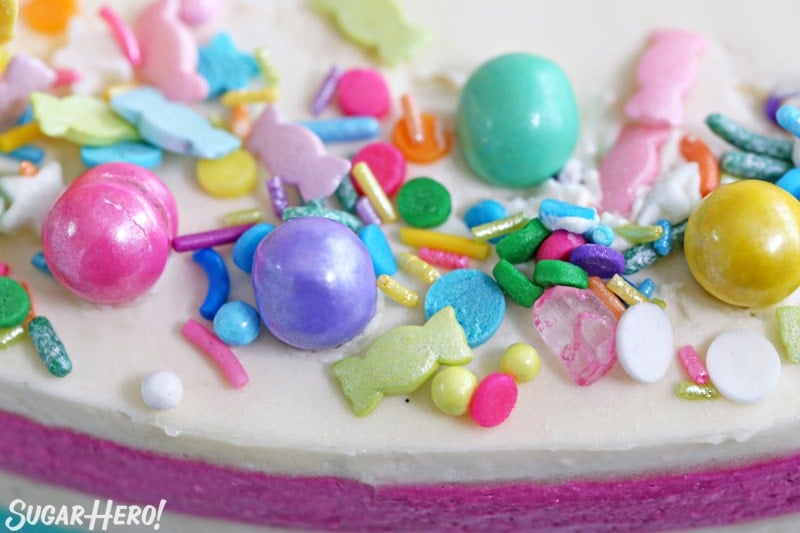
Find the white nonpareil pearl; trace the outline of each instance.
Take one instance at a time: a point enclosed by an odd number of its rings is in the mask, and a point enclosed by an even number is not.
[[[150,374],[143,379],[141,387],[141,395],[145,404],[152,409],[161,411],[170,409],[177,406],[181,401],[183,393],[183,385],[179,376],[173,372],[168,370],[162,370]]]

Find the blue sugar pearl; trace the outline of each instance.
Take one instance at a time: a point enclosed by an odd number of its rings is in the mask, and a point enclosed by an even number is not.
[[[774,184],[782,188],[791,194],[791,195],[800,200],[800,168],[795,168],[788,171],[780,178]]]
[[[584,236],[590,243],[606,246],[611,246],[615,238],[614,230],[610,227],[605,225],[598,225],[585,233]]]
[[[161,149],[144,142],[130,142],[122,142],[106,146],[83,146],[80,151],[82,163],[89,168],[102,164],[112,162],[123,162],[137,165],[145,168],[152,169],[161,165],[163,157],[163,153]]]
[[[260,320],[258,312],[252,305],[240,300],[233,300],[224,304],[217,312],[213,321],[213,328],[215,333],[221,341],[230,346],[243,346],[251,343],[258,337],[260,330]]]
[[[494,279],[480,271],[472,269],[460,269],[449,272],[437,279],[427,291],[424,304],[426,319],[430,318],[444,307],[451,306],[455,311],[457,321],[463,327],[469,345],[474,348],[484,343],[493,336],[502,322],[505,311],[505,298],[501,289]]]
[[[667,219],[660,219],[655,223],[663,229],[661,237],[652,243],[652,246],[658,255],[665,256],[671,252],[673,239],[672,232],[672,225]]]
[[[239,237],[234,245],[232,253],[232,258],[235,265],[247,274],[251,274],[254,253],[260,242],[274,229],[274,225],[267,223],[259,223],[254,225],[246,231]]]
[[[508,217],[508,213],[505,207],[495,200],[487,199],[479,202],[468,208],[464,215],[463,219],[465,223],[470,230],[474,227]],[[502,237],[498,237],[488,241],[494,244],[499,241]]]
[[[371,224],[364,227],[358,232],[358,236],[367,249],[372,260],[374,270],[376,277],[384,274],[389,275],[393,275],[397,272],[398,267],[388,241],[379,225]]]
[[[341,118],[302,121],[298,124],[314,132],[324,143],[359,141],[373,139],[380,135],[381,131],[380,122],[374,118],[369,116],[354,116]]]

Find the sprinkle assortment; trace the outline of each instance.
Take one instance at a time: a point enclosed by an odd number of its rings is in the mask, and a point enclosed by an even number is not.
[[[192,46],[187,20],[159,11],[155,4],[143,12],[132,29],[108,6],[100,10],[127,62],[156,87],[120,88],[108,100],[74,94],[60,99],[43,92],[56,85],[78,85],[81,72],[12,61],[0,82],[11,86],[17,70],[35,73],[44,83],[34,93],[17,95],[13,104],[31,99],[33,119],[0,132],[0,151],[13,151],[47,135],[82,145],[81,159],[88,168],[121,160],[143,167],[159,167],[163,150],[196,157],[197,182],[204,191],[221,199],[250,195],[259,181],[256,158],[270,173],[265,185],[278,227],[263,222],[259,207],[229,213],[225,228],[175,237],[175,220],[158,222],[175,251],[196,250],[192,257],[207,273],[208,290],[198,313],[214,325],[214,333],[190,318],[181,333],[209,355],[236,389],[250,379],[228,346],[244,346],[259,337],[262,319],[276,338],[301,349],[333,348],[362,332],[374,313],[377,288],[393,301],[413,309],[424,299],[425,326],[401,326],[378,337],[362,356],[339,361],[331,367],[355,413],[361,417],[376,408],[384,394],[410,394],[430,378],[433,404],[448,415],[468,415],[481,427],[497,426],[509,416],[518,396],[517,383],[532,380],[542,367],[538,351],[528,344],[512,344],[502,356],[500,370],[480,380],[467,368],[473,351],[496,332],[504,318],[506,300],[533,309],[535,327],[578,385],[588,385],[602,377],[617,360],[632,379],[649,383],[663,378],[675,358],[671,327],[654,282],[625,280],[682,245],[687,223],[687,258],[699,257],[691,222],[663,214],[662,207],[646,204],[635,223],[605,225],[596,208],[545,197],[536,216],[509,211],[496,200],[479,200],[463,214],[468,231],[459,235],[427,230],[445,224],[453,213],[450,192],[433,177],[406,179],[407,163],[428,163],[446,155],[453,141],[449,126],[439,117],[421,111],[414,94],[403,94],[390,143],[380,140],[366,144],[350,159],[327,155],[323,143],[380,139],[393,111],[391,90],[379,69],[330,67],[311,103],[310,114],[336,113],[327,106],[334,99],[345,117],[286,123],[272,104],[252,123],[250,104],[271,104],[279,100],[278,76],[263,47],[252,54],[238,50],[227,34],[216,34],[206,46]],[[681,100],[694,82],[697,57],[707,43],[695,34],[659,32],[638,71],[640,88],[625,108],[631,121],[600,165],[603,175],[622,171],[625,188],[605,188],[603,209],[630,214],[632,188],[654,181],[668,129],[682,120]],[[740,151],[725,152],[719,160],[700,137],[683,135],[679,150],[687,165],[672,172],[678,187],[695,178],[697,194],[708,197],[720,188],[720,172],[777,183],[790,192],[800,189],[793,184],[795,141],[759,136],[717,113],[706,119],[711,130]],[[765,340],[736,330],[719,336],[707,350],[707,372],[698,353],[685,345],[676,354],[693,383],[679,382],[675,394],[688,399],[711,399],[720,395],[737,402],[753,402],[772,392],[779,370]],[[50,322],[22,308],[28,293],[4,273],[0,281],[0,347],[6,347],[28,333],[52,375],[67,375],[72,365]],[[0,230],[36,221],[14,221],[24,204],[19,179],[43,184],[53,167],[41,166],[43,156],[20,164],[19,177],[1,178],[0,191],[12,206],[0,205]],[[170,409],[179,403],[183,387],[177,375],[161,372],[147,377],[142,384],[142,400],[153,409]],[[650,85],[654,64],[676,55],[688,66],[670,85],[673,107],[655,107]],[[257,309],[244,301],[228,301],[230,285],[225,259],[214,247],[234,243],[233,263],[254,278]],[[195,103],[209,95],[230,108],[229,133],[181,103]],[[791,307],[777,309],[781,340],[792,361],[798,360],[797,315]],[[342,275],[340,263],[353,256],[360,278],[347,287],[332,287],[326,280]],[[800,111],[786,105],[776,111],[777,121],[792,133],[800,133]],[[314,285],[291,294],[281,273],[285,268],[294,278],[314,278]],[[469,267],[469,260],[486,261],[495,250],[497,257],[491,276]],[[345,333],[334,339],[316,335],[321,307],[326,310],[323,327]],[[341,7],[319,0],[312,3],[342,24]],[[299,248],[307,264],[295,264],[281,238]],[[487,155],[474,145],[464,149],[469,166]],[[490,161],[501,183],[517,180],[499,176],[514,161]],[[547,321],[559,316],[575,327],[569,334]],[[172,46],[176,55],[161,59],[146,51]],[[389,234],[416,251],[393,252]],[[392,43],[380,43],[379,54],[398,58]],[[743,367],[757,379],[743,384],[734,371]],[[770,352],[769,361],[755,363],[747,352]],[[389,0],[371,8],[390,12],[397,7]],[[63,186],[60,171],[52,199],[38,204],[48,206]],[[492,94],[493,88],[471,88],[477,98]],[[322,231],[324,218],[346,227]],[[418,30],[394,18],[392,23],[411,34]],[[629,241],[624,251],[615,249],[615,236]],[[291,205],[292,189],[297,187],[302,205]],[[260,71],[264,87],[249,86]],[[176,209],[160,206],[168,219]],[[399,221],[399,231],[381,229]],[[345,245],[351,248],[345,255],[333,248]],[[432,264],[453,271],[443,276]],[[421,285],[424,296],[409,287]],[[439,364],[454,365],[436,373]],[[312,293],[315,301],[300,302]]]

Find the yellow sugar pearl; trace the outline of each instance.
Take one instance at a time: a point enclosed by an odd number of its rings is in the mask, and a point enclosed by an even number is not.
[[[221,158],[212,160],[203,159],[197,160],[196,171],[199,184],[204,191],[213,196],[223,198],[233,198],[249,194],[254,189],[257,179],[257,165],[255,159],[247,150],[238,149]]]
[[[460,366],[450,366],[443,369],[434,376],[431,386],[431,392],[433,403],[445,414],[456,416],[463,415],[467,411],[473,393],[478,383],[477,377],[469,370]]]
[[[526,382],[532,380],[538,375],[541,364],[541,360],[538,351],[531,345],[524,343],[513,343],[505,350],[501,359],[501,371],[512,376],[517,383]]]
[[[722,186],[706,197],[689,219],[684,239],[684,250],[688,266],[695,279],[710,294],[727,303],[744,307],[764,307],[779,302],[793,292],[800,283],[800,203],[788,192],[770,183],[758,180],[744,180],[739,182]]]

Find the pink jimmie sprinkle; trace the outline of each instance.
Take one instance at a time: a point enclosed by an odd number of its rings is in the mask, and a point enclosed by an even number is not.
[[[53,87],[61,87],[71,85],[75,83],[81,79],[81,75],[78,71],[71,69],[58,69],[54,72],[56,73],[56,77],[53,83]]]
[[[204,248],[209,248],[220,245],[234,243],[246,231],[254,224],[246,224],[242,225],[233,226],[197,233],[173,237],[172,246],[176,252],[181,252],[198,250]]]
[[[0,276],[5,276],[9,274],[10,268],[8,264],[4,262],[0,262]]]
[[[186,339],[199,348],[217,364],[231,385],[235,388],[241,388],[249,382],[249,376],[234,353],[209,330],[193,319],[188,319],[181,329],[181,333]]]
[[[691,346],[687,345],[682,347],[678,351],[678,357],[685,371],[694,382],[699,385],[703,385],[709,382],[709,376],[707,371],[699,357],[695,349]]]
[[[109,26],[121,50],[130,64],[135,68],[141,66],[142,62],[142,56],[138,41],[135,34],[129,25],[108,5],[103,5],[99,10],[99,14],[106,22]]]
[[[418,250],[418,257],[424,261],[430,264],[452,270],[466,268],[469,266],[469,258],[468,256],[431,248],[423,247]]]

